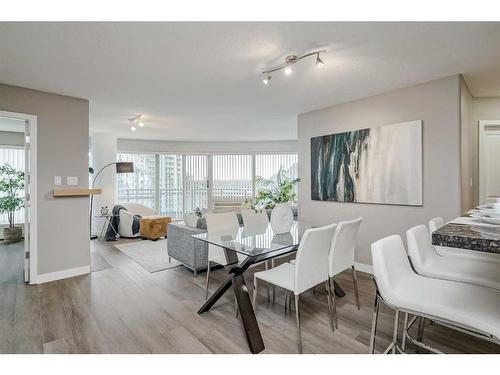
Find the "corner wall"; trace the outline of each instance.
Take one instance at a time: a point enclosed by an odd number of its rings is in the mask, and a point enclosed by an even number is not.
[[[457,75],[395,91],[298,115],[298,126],[299,176],[303,179],[299,186],[299,200],[301,220],[322,225],[362,216],[363,220],[358,237],[356,249],[356,262],[371,265],[370,244],[383,237],[394,234],[399,234],[405,239],[405,231],[415,225],[426,223],[431,217],[442,216],[448,220],[457,216],[461,213],[460,113],[461,77]],[[310,160],[310,137],[403,122],[423,119],[423,207],[412,207],[387,205],[311,201]]]
[[[37,193],[38,215],[38,255],[37,274],[42,276],[41,280],[48,280],[59,275],[74,276],[69,270],[80,270],[90,269],[90,252],[88,223],[89,205],[89,197],[53,198],[54,176],[61,175],[65,184],[66,176],[78,176],[79,187],[88,187],[88,158],[89,104],[87,100],[64,96],[12,86],[0,84],[0,110],[37,115],[37,161],[38,165],[37,176],[38,189]]]

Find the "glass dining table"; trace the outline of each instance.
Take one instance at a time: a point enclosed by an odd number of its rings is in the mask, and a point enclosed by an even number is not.
[[[251,353],[259,353],[265,348],[262,337],[244,278],[243,274],[251,265],[259,263],[297,251],[301,238],[306,229],[315,227],[311,224],[295,220],[289,233],[281,234],[275,234],[270,224],[251,226],[243,226],[236,229],[216,232],[197,234],[191,237],[204,242],[223,248],[228,266],[228,277],[206,301],[198,311],[198,315],[207,312],[232,286],[236,299],[237,305]],[[339,298],[345,295],[342,289],[335,282],[335,293]],[[238,257],[238,253],[245,257]]]

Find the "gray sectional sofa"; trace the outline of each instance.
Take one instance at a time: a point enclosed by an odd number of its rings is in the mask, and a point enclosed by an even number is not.
[[[168,253],[170,257],[180,262],[194,272],[195,278],[198,271],[206,269],[208,260],[208,247],[207,243],[193,238],[192,235],[207,232],[205,218],[199,218],[195,227],[186,225],[184,222],[173,222],[168,224],[168,231],[167,243]],[[294,217],[297,218],[297,207],[292,207],[294,213]],[[238,212],[237,215],[241,226],[242,224],[242,217]],[[270,209],[267,214],[270,215]]]

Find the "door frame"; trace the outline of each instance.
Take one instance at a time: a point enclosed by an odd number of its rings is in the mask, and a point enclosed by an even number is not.
[[[478,191],[479,195],[479,203],[481,204],[486,201],[485,180],[486,176],[483,167],[485,159],[484,150],[486,134],[488,126],[497,126],[500,134],[500,120],[479,120],[479,137],[478,135],[479,140],[478,149],[479,163],[478,167],[479,173],[479,187]]]
[[[28,191],[30,199],[30,204],[29,213],[30,217],[28,233],[30,246],[29,251],[29,284],[36,284],[38,275],[37,259],[38,247],[37,203],[37,194],[38,190],[37,185],[37,116],[33,115],[8,111],[2,110],[0,108],[0,116],[24,120],[29,130],[30,155],[29,159],[30,171],[30,191]],[[25,159],[27,154],[26,143],[26,130],[24,130],[24,141]],[[25,233],[26,231],[26,222],[25,224]],[[24,265],[24,257],[23,259],[23,267]]]

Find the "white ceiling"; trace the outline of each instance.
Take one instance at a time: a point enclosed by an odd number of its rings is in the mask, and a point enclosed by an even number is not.
[[[0,23],[0,82],[89,99],[91,132],[113,132],[124,138],[206,141],[261,140],[296,139],[296,114],[459,73],[464,74],[474,96],[500,96],[500,23],[195,23]],[[328,53],[323,56],[325,67],[321,70],[314,68],[314,59],[297,63],[291,76],[276,74],[268,88],[261,83],[260,69],[279,62],[289,53],[300,53],[327,45]],[[137,113],[144,113],[146,127],[132,134],[126,119]]]

